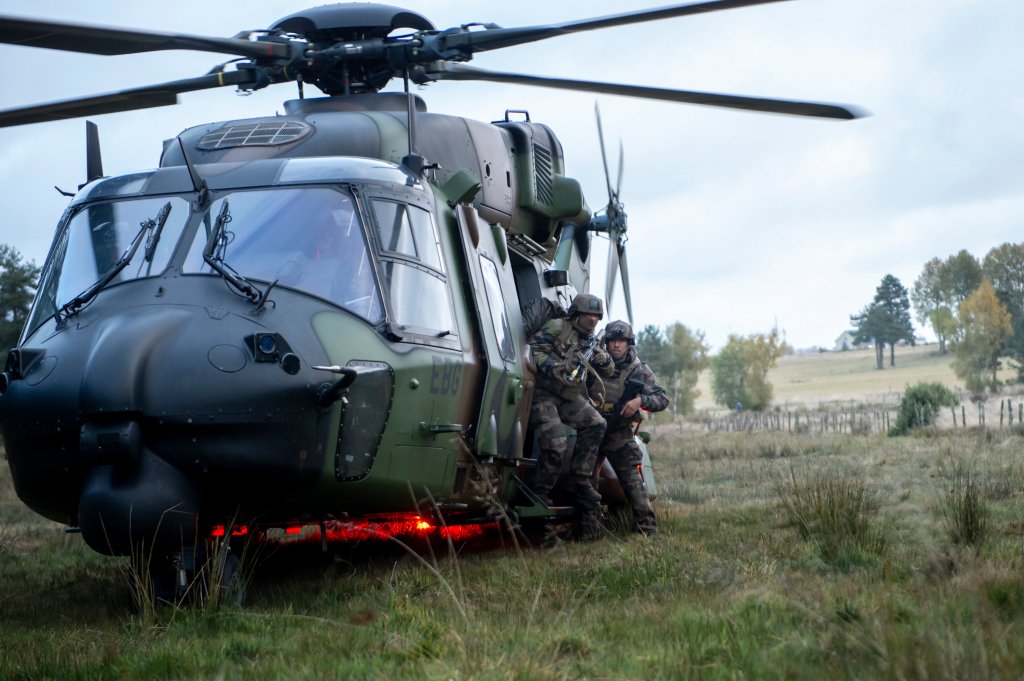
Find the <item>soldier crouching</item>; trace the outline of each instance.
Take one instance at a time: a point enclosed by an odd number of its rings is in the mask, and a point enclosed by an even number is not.
[[[594,331],[603,314],[603,303],[599,297],[586,293],[575,296],[568,310],[568,319],[552,319],[531,337],[530,343],[538,373],[530,420],[538,439],[540,451],[533,477],[533,490],[546,505],[551,505],[551,493],[557,483],[568,447],[566,425],[576,430],[576,442],[570,461],[570,486],[576,500],[576,538],[586,541],[600,538],[601,496],[593,486],[592,473],[596,465],[598,449],[606,430],[605,420],[591,402],[587,393],[587,376],[592,370],[611,376],[613,362],[596,341]]]
[[[642,453],[634,437],[636,428],[642,417],[641,409],[650,412],[662,411],[669,405],[669,399],[650,368],[638,358],[635,346],[635,335],[631,326],[623,321],[613,321],[604,329],[603,342],[614,363],[614,373],[604,381],[604,401],[601,412],[607,420],[607,426],[599,452],[608,458],[632,510],[632,531],[650,534],[657,532],[657,523],[640,470]]]

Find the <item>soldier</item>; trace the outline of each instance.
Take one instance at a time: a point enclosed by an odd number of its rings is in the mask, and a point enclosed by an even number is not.
[[[546,505],[551,505],[550,495],[558,479],[568,446],[565,425],[576,430],[576,444],[570,460],[570,485],[575,495],[577,538],[589,541],[600,537],[600,495],[593,486],[592,474],[597,461],[597,451],[606,427],[605,421],[590,400],[587,391],[587,375],[592,369],[606,375],[611,375],[614,363],[594,337],[594,331],[598,322],[603,316],[603,302],[598,296],[582,293],[573,298],[566,319],[550,319],[531,337],[530,342],[537,371],[537,382],[530,420],[539,440],[540,452],[534,473],[533,489]]]
[[[634,531],[649,534],[657,531],[656,519],[639,469],[642,459],[642,453],[634,438],[635,426],[642,418],[641,409],[652,413],[663,410],[669,405],[669,399],[650,368],[638,359],[635,347],[635,335],[631,326],[623,321],[613,321],[605,327],[603,338],[608,353],[614,361],[614,374],[604,381],[605,394],[601,412],[607,420],[607,429],[600,447],[600,453],[607,457],[614,470],[632,510]]]

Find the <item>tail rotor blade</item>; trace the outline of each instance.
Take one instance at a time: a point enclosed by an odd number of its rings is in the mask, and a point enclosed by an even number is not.
[[[616,279],[620,265],[619,252],[616,235],[610,234],[610,238],[608,250],[608,257],[605,281],[605,301],[606,309],[610,310]]]
[[[595,113],[599,138],[599,142],[609,199],[609,203],[613,201],[613,196],[608,165],[606,155],[601,116],[598,103],[595,101]]]
[[[620,150],[619,161],[618,174],[615,192],[615,197],[617,201],[621,195],[622,182],[624,171],[624,148],[621,138],[620,140]]]
[[[633,324],[633,314],[631,300],[631,295],[629,283],[629,278],[626,254],[624,246],[622,250],[618,255],[618,262],[622,275],[622,284],[627,312],[628,321],[632,327]]]

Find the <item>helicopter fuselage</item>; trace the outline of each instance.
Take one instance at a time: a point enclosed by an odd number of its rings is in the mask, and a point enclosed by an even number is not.
[[[420,509],[426,504],[455,522],[485,517],[489,505],[507,503],[516,490],[509,480],[522,466],[533,381],[520,306],[540,296],[558,300],[587,287],[587,233],[572,236],[562,277],[549,277],[560,223],[589,218],[576,182],[562,175],[561,148],[547,127],[527,122],[490,124],[418,112],[414,145],[436,167],[419,174],[404,166],[410,140],[404,111],[379,111],[372,112],[331,100],[291,103],[286,116],[205,125],[182,132],[180,144],[166,144],[160,169],[93,181],[79,192],[61,220],[21,342],[9,359],[2,408],[3,433],[17,493],[37,513],[81,529],[88,544],[98,551],[125,555],[144,541],[167,546],[193,540],[205,525],[243,521],[265,525]]]

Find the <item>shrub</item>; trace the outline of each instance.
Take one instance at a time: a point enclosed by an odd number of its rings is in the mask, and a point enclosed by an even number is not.
[[[911,430],[919,427],[933,425],[941,407],[947,406],[951,407],[959,403],[956,397],[949,389],[937,382],[931,383],[919,383],[908,388],[901,399],[896,422],[889,431],[891,436],[905,435]]]

